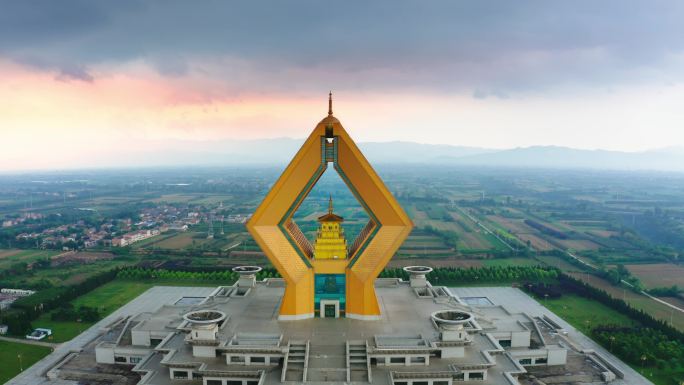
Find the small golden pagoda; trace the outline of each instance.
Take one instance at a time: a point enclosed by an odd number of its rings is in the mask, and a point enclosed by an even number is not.
[[[330,195],[328,209],[328,213],[318,218],[320,225],[314,247],[314,259],[347,259],[347,244],[341,224],[345,219],[333,213],[333,203],[332,198]]]

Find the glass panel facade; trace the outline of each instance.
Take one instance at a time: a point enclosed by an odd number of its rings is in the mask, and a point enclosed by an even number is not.
[[[344,274],[315,274],[315,294],[314,298],[315,304],[315,309],[320,309],[320,301],[325,299],[338,300],[340,305],[340,312],[344,311],[345,308],[346,282]]]

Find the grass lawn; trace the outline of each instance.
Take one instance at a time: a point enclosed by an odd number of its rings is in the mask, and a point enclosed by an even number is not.
[[[562,298],[553,300],[539,300],[539,302],[586,335],[590,337],[590,329],[599,324],[613,324],[623,326],[638,326],[637,322],[622,314],[598,302],[582,297],[571,294],[565,294]],[[656,385],[665,385],[672,384],[672,378],[681,375],[679,373],[668,370],[649,367],[644,369],[635,365],[629,365],[635,370],[641,373]]]
[[[639,323],[622,314],[598,302],[572,294],[565,294],[559,299],[539,300],[540,303],[559,316],[586,335],[590,337],[590,329],[595,326],[601,324],[611,324],[623,326],[634,326]]]
[[[124,280],[114,280],[88,293],[73,300],[72,303],[77,307],[82,305],[97,308],[103,317],[108,315],[149,289],[155,286],[208,286],[229,285],[233,282],[204,282],[192,280],[180,281],[158,280],[144,282]]]
[[[0,383],[4,383],[15,376],[20,373],[21,369],[26,369],[50,353],[52,349],[47,347],[37,346],[10,342],[0,341]],[[21,367],[19,360],[18,355],[21,355]]]
[[[95,323],[85,322],[52,321],[50,318],[50,313],[40,315],[40,317],[31,323],[34,328],[47,328],[52,330],[52,335],[47,337],[45,341],[59,343],[68,341],[85,331]]]
[[[94,307],[98,309],[102,317],[105,317],[132,300],[147,290],[155,286],[214,286],[231,284],[231,282],[203,282],[190,280],[184,281],[168,281],[164,280],[143,282],[123,280],[115,280],[101,286],[90,292],[73,300],[72,303],[75,307],[82,306]],[[52,329],[53,333],[49,341],[52,342],[63,342],[68,341],[75,337],[93,325],[95,323],[83,322],[76,322],[54,321],[50,320],[50,312],[42,315],[36,320],[32,322],[32,326]]]
[[[138,282],[119,280],[115,280],[105,284],[90,292],[73,300],[72,303],[75,307],[81,306],[85,306],[97,308],[103,317],[108,315],[155,285],[154,283]]]

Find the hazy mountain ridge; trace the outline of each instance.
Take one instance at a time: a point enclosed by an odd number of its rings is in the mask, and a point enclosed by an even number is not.
[[[560,168],[580,168],[622,170],[651,170],[684,171],[684,149],[678,148],[659,149],[640,152],[627,152],[603,150],[586,150],[555,146],[531,146],[531,147],[502,150],[486,154],[478,154],[470,156],[454,158],[454,163],[471,165],[521,167]]]
[[[674,147],[638,152],[626,152],[603,150],[586,150],[555,146],[536,146],[507,149],[493,149],[463,146],[425,144],[410,142],[395,141],[391,142],[360,142],[359,146],[366,157],[374,164],[414,164],[532,168],[630,170],[684,171],[684,147]],[[91,160],[89,168],[205,166],[239,166],[243,165],[284,166],[292,159],[305,139],[281,138],[252,140],[189,141],[173,140],[136,142],[125,148],[102,154]]]
[[[362,142],[358,145],[369,160],[374,163],[397,163],[461,165],[501,167],[568,168],[580,168],[622,170],[649,170],[684,171],[684,148],[674,147],[638,152],[627,152],[604,150],[587,150],[556,146],[534,146],[500,150],[475,147],[425,144],[395,141],[396,142]],[[182,142],[170,143],[165,150],[143,154],[141,160],[156,164],[177,165],[179,159],[185,159],[185,164],[196,165],[284,164],[292,158],[303,142],[303,139],[279,138],[261,140],[201,142],[194,143]],[[154,156],[154,161],[142,159]]]

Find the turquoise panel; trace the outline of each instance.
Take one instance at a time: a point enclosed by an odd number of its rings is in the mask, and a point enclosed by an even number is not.
[[[314,279],[315,291],[314,297],[315,305],[315,309],[318,310],[320,306],[320,300],[325,299],[338,300],[340,304],[340,311],[345,310],[346,296],[346,279],[344,274],[316,274]]]

